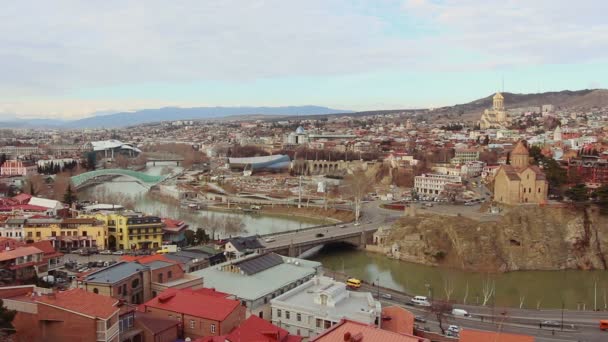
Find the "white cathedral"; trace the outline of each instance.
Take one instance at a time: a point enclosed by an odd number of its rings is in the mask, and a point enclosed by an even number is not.
[[[486,109],[482,115],[479,121],[480,129],[486,129],[497,128],[495,129],[505,128],[509,125],[511,120],[506,111],[504,107],[504,99],[503,95],[498,91],[493,98],[493,107],[490,109]]]

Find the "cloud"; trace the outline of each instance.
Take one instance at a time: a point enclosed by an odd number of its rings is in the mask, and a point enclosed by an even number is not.
[[[576,4],[576,16],[571,1],[559,0],[517,1],[451,0],[360,0],[317,0],[297,1],[279,0],[171,1],[151,0],[145,1],[125,0],[79,1],[72,0],[44,1],[23,0],[5,4],[0,13],[0,103],[15,113],[40,114],[39,110],[57,115],[75,116],[79,110],[134,107],[111,98],[82,99],[80,89],[97,89],[144,84],[186,84],[200,81],[251,82],[261,79],[294,79],[300,77],[328,77],[388,71],[435,71],[466,72],[482,69],[497,69],[551,63],[582,63],[595,60],[605,60],[608,49],[608,23],[603,18],[608,2],[579,0]],[[154,98],[132,100],[139,104],[169,102]]]

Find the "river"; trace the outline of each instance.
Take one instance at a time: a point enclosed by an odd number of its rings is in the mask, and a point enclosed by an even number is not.
[[[468,286],[467,304],[481,304],[483,300],[483,291],[484,283],[488,288],[495,287],[495,298],[488,301],[487,305],[506,306],[519,307],[522,298],[524,308],[561,308],[563,299],[564,306],[569,309],[582,308],[585,304],[587,309],[594,309],[594,301],[599,309],[607,307],[608,271],[580,271],[576,270],[556,271],[522,271],[490,275],[421,265],[391,259],[383,255],[345,248],[324,248],[314,259],[323,263],[326,269],[345,273],[351,276],[372,282],[379,280],[381,286],[420,295],[430,295],[430,288],[434,298],[446,298],[446,289],[454,288],[450,298],[462,304]],[[116,182],[111,182],[83,189],[79,194],[83,200],[98,192],[120,194],[126,198],[130,198],[136,210],[152,214],[184,219],[192,214],[184,215],[176,205],[159,201],[146,196],[146,189],[135,182],[129,182],[127,178],[118,178]],[[257,215],[256,216],[203,210],[194,212],[195,215],[220,217],[225,215],[240,217],[248,234],[261,234],[299,229],[319,224],[318,222]],[[159,174],[163,171],[164,165],[146,168],[146,173]],[[197,227],[196,222],[186,220],[193,227]]]
[[[85,188],[78,192],[79,198],[83,200],[91,200],[96,193],[113,194],[119,198],[118,202],[132,202],[135,210],[150,214],[166,217],[183,219],[193,228],[198,228],[197,217],[211,217],[220,218],[226,216],[235,216],[241,219],[245,230],[242,234],[250,235],[257,234],[263,234],[293,230],[304,228],[320,224],[319,220],[299,218],[295,219],[271,216],[241,214],[207,210],[195,210],[180,209],[178,205],[157,200],[146,195],[147,189],[126,177],[117,177],[114,181]],[[147,167],[143,172],[153,175],[158,175],[165,172],[164,168],[176,169],[168,164],[157,163],[157,165]],[[185,210],[188,212],[183,214]]]
[[[604,309],[608,303],[608,271],[585,271],[575,270],[553,271],[520,271],[490,275],[422,265],[392,259],[380,254],[341,247],[337,248],[329,248],[323,249],[314,259],[323,263],[325,268],[374,283],[379,279],[381,286],[413,294],[430,296],[429,283],[434,298],[446,298],[446,289],[454,288],[451,299],[459,303],[463,302],[468,282],[468,304],[481,304],[483,300],[483,288],[486,283],[490,289],[495,283],[495,306],[504,306],[519,307],[522,296],[525,308],[560,308],[563,300],[566,309],[582,309],[584,304],[589,311],[594,308],[595,293],[597,293],[597,309]],[[487,304],[492,306],[492,299]],[[597,291],[594,290],[597,281]]]

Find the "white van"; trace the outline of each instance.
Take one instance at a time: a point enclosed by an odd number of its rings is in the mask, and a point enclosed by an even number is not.
[[[452,311],[452,315],[462,317],[468,317],[470,316],[468,312],[466,310],[454,308]]]
[[[431,305],[426,296],[416,296],[412,298],[411,301],[414,305],[423,306],[431,306]]]

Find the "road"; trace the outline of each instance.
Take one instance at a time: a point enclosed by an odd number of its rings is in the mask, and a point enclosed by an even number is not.
[[[339,224],[314,228],[309,228],[301,230],[278,233],[263,237],[261,242],[269,249],[277,249],[308,242],[317,240],[321,241],[326,240],[330,240],[335,237],[377,230],[381,225],[389,225],[402,216],[402,212],[398,211],[383,209],[379,207],[380,202],[371,202],[363,204],[362,213],[358,226],[352,223]],[[273,241],[268,240],[271,237]]]
[[[455,308],[464,309],[473,317],[469,318],[446,315],[443,325],[445,329],[450,323],[464,328],[494,331],[535,336],[537,342],[557,342],[574,341],[597,342],[608,341],[608,332],[603,332],[598,329],[600,319],[608,317],[608,313],[588,311],[564,311],[564,329],[547,327],[539,328],[539,322],[546,320],[561,321],[562,310],[532,310],[508,308],[509,309],[461,305],[454,305]],[[380,293],[383,306],[396,305],[404,307],[418,316],[424,317],[427,321],[426,323],[418,323],[420,327],[428,327],[434,332],[441,331],[435,314],[425,308],[406,305],[412,298],[394,290],[382,288],[378,292],[378,287],[371,284],[363,284],[359,291],[367,291],[376,296]],[[390,294],[391,300],[381,297],[385,294]],[[339,280],[344,280],[342,276],[337,276]]]

